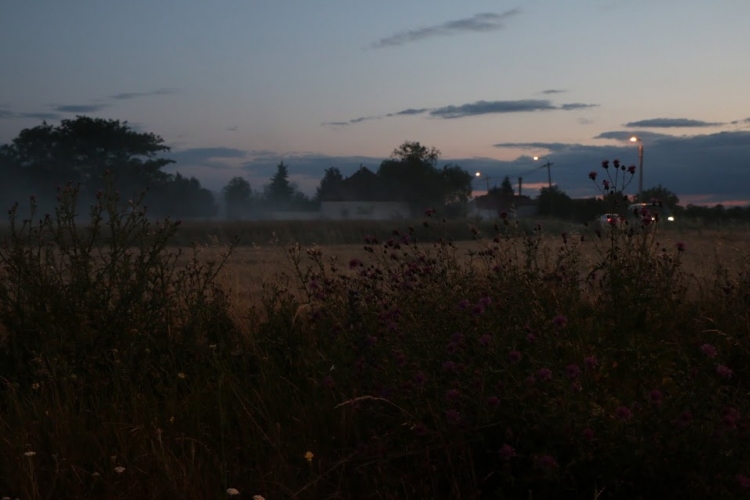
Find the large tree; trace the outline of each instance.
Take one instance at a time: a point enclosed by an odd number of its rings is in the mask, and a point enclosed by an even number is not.
[[[437,149],[424,146],[417,142],[405,142],[392,153],[391,158],[382,162],[377,173],[390,197],[398,201],[408,202],[414,215],[426,209],[435,207],[442,208],[449,204],[466,199],[471,188],[471,176],[455,165],[441,170],[437,168],[440,153]]]
[[[315,202],[328,201],[341,201],[342,197],[341,188],[342,190],[344,178],[339,169],[335,167],[332,167],[325,170],[324,176],[321,181],[316,191],[315,198]]]
[[[162,138],[152,133],[136,132],[126,122],[81,116],[77,116],[74,120],[66,119],[56,126],[46,123],[30,129],[23,129],[11,143],[0,147],[0,154],[15,165],[23,170],[27,178],[35,184],[47,189],[67,182],[80,183],[86,188],[97,189],[106,171],[111,173],[118,187],[125,189],[142,189],[153,184],[166,181],[168,177],[161,169],[174,161],[158,156],[170,150]]]
[[[283,161],[278,164],[276,173],[271,177],[270,184],[266,186],[265,192],[267,201],[273,204],[284,206],[291,203],[295,190],[288,179],[288,168]]]
[[[244,178],[238,176],[231,179],[226,186],[222,189],[225,204],[227,217],[233,219],[239,218],[246,214],[249,208],[252,192],[250,183]]]
[[[679,197],[673,192],[660,184],[656,186],[645,190],[637,197],[639,202],[644,202],[649,203],[654,202],[661,202],[672,210],[679,204]]]

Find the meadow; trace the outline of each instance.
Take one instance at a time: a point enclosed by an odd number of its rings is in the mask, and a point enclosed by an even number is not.
[[[646,221],[624,229],[505,218],[488,224],[445,222],[429,209],[421,220],[373,224],[216,224],[149,221],[136,203],[124,209],[114,195],[103,194],[84,225],[75,217],[76,192],[65,190],[56,214],[29,224],[18,214],[0,249],[0,381],[0,495],[15,498],[260,498],[270,499],[368,498],[737,498],[750,492],[750,230],[670,227]]]

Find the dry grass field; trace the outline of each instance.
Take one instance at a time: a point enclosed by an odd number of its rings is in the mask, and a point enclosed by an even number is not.
[[[219,283],[228,292],[235,317],[242,318],[252,306],[257,305],[264,283],[288,278],[290,284],[294,285],[293,269],[289,260],[287,251],[291,245],[266,245],[238,246],[233,251],[219,278]],[[742,263],[750,259],[750,230],[728,230],[715,230],[666,231],[655,240],[660,246],[672,250],[678,241],[684,243],[686,250],[683,255],[684,270],[689,274],[696,289],[705,285],[715,276],[718,266],[723,266],[732,274],[740,270]],[[351,258],[358,258],[367,263],[370,255],[364,251],[362,244],[318,246],[327,260],[335,259],[345,267]],[[590,269],[598,255],[597,249],[587,233],[571,233],[570,239],[585,237],[581,249],[583,257],[580,270]],[[228,248],[218,244],[202,246],[201,255],[208,260],[217,258]],[[468,257],[471,251],[481,250],[481,241],[461,241],[456,243],[459,253]],[[546,235],[542,241],[550,254],[555,253],[562,243],[561,235]],[[306,263],[312,262],[303,252]],[[432,243],[424,243],[423,246],[430,247]]]

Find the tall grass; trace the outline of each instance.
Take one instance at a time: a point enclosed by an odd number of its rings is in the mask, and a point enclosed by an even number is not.
[[[12,211],[10,237],[1,251],[0,315],[3,388],[0,397],[0,495],[29,498],[218,498],[226,496],[280,498],[734,498],[750,489],[748,366],[750,347],[750,261],[735,272],[718,265],[712,281],[696,290],[681,261],[690,248],[677,241],[661,246],[658,225],[643,222],[630,228],[594,227],[579,233],[564,231],[554,248],[543,244],[544,229],[501,218],[496,225],[466,227],[475,247],[467,256],[457,247],[445,225],[429,210],[420,224],[364,236],[362,253],[343,260],[330,258],[321,246],[287,245],[289,272],[265,283],[261,301],[240,318],[231,314],[231,297],[217,285],[217,276],[233,248],[213,263],[205,261],[198,246],[186,259],[169,245],[178,232],[177,222],[150,223],[137,202],[125,206],[112,192],[102,194],[83,228],[76,216],[76,191],[61,191],[60,207],[48,218],[33,215],[24,221]],[[582,261],[583,250],[596,256],[592,264]]]

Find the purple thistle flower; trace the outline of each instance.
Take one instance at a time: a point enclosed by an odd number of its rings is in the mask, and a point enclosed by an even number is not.
[[[718,364],[716,369],[716,373],[723,378],[728,379],[732,378],[733,374],[732,370],[726,366],[722,364]]]
[[[458,411],[454,409],[450,409],[445,412],[445,416],[448,423],[452,425],[455,425],[461,422],[461,415]]]
[[[593,441],[595,434],[593,430],[589,428],[585,428],[582,432],[581,434],[583,438],[584,439],[589,442]]]
[[[459,309],[464,310],[468,309],[470,305],[470,301],[467,299],[462,299],[458,304]]]
[[[550,470],[558,467],[558,463],[553,456],[546,454],[545,455],[537,456],[535,457],[535,461],[538,466],[542,468]]]
[[[750,489],[750,478],[747,476],[743,474],[736,474],[735,478],[740,488],[745,489]]]
[[[620,406],[616,409],[615,413],[617,417],[621,420],[626,421],[632,419],[633,415],[632,411],[627,407],[625,406]]]
[[[598,173],[594,171],[592,171],[589,173],[589,177],[590,179],[595,181],[598,175]]]
[[[550,369],[546,368],[542,368],[538,370],[537,375],[539,379],[539,380],[546,381],[550,381],[552,378],[552,372]]]
[[[530,343],[535,343],[537,339],[536,335],[533,333],[528,333],[526,340]]]
[[[502,460],[507,461],[516,456],[516,453],[513,447],[506,443],[499,449],[498,454]]]
[[[576,364],[569,364],[566,368],[565,370],[567,375],[570,379],[574,379],[579,377],[581,373],[581,371],[580,367]]]
[[[456,369],[456,364],[452,361],[450,360],[443,362],[442,367],[443,371],[448,372],[454,372]]]
[[[563,328],[567,325],[568,319],[564,316],[562,315],[558,315],[553,318],[552,322],[555,327],[559,329],[559,328]]]
[[[593,356],[586,356],[584,360],[584,364],[587,369],[594,369],[598,367],[599,366],[599,362],[596,356],[591,355]]]
[[[607,160],[603,160],[601,164],[602,168],[607,169],[609,168],[609,161]]]
[[[680,241],[676,243],[676,247],[679,253],[680,252],[684,252],[686,249],[686,245],[685,243]]]
[[[517,350],[513,350],[509,352],[508,356],[509,362],[514,363],[519,362],[522,358],[522,354],[518,351]]]
[[[632,174],[635,174],[636,170],[636,166],[634,165],[632,165],[628,167],[627,171]]]
[[[447,401],[452,402],[456,401],[460,396],[459,390],[455,389],[451,389],[446,392],[446,396],[445,396]]]
[[[649,393],[648,396],[648,400],[653,404],[656,406],[660,406],[663,400],[663,396],[660,390],[656,389],[652,389]]]
[[[350,269],[354,269],[358,267],[363,267],[363,263],[360,259],[356,258],[352,258],[349,262],[349,267]]]
[[[610,186],[610,182],[606,179],[604,180],[603,181],[603,186],[605,190],[608,190]]]
[[[487,398],[487,404],[489,407],[493,409],[498,407],[500,403],[500,401],[498,397],[493,395]]]
[[[414,375],[413,380],[414,384],[418,386],[422,386],[426,383],[427,379],[426,375],[421,370]]]
[[[451,342],[453,342],[457,344],[463,341],[464,337],[460,332],[455,332],[457,333],[452,334],[450,338]]]
[[[711,359],[716,358],[717,354],[718,356],[718,351],[716,347],[710,344],[706,343],[701,346],[701,350],[707,357]]]

